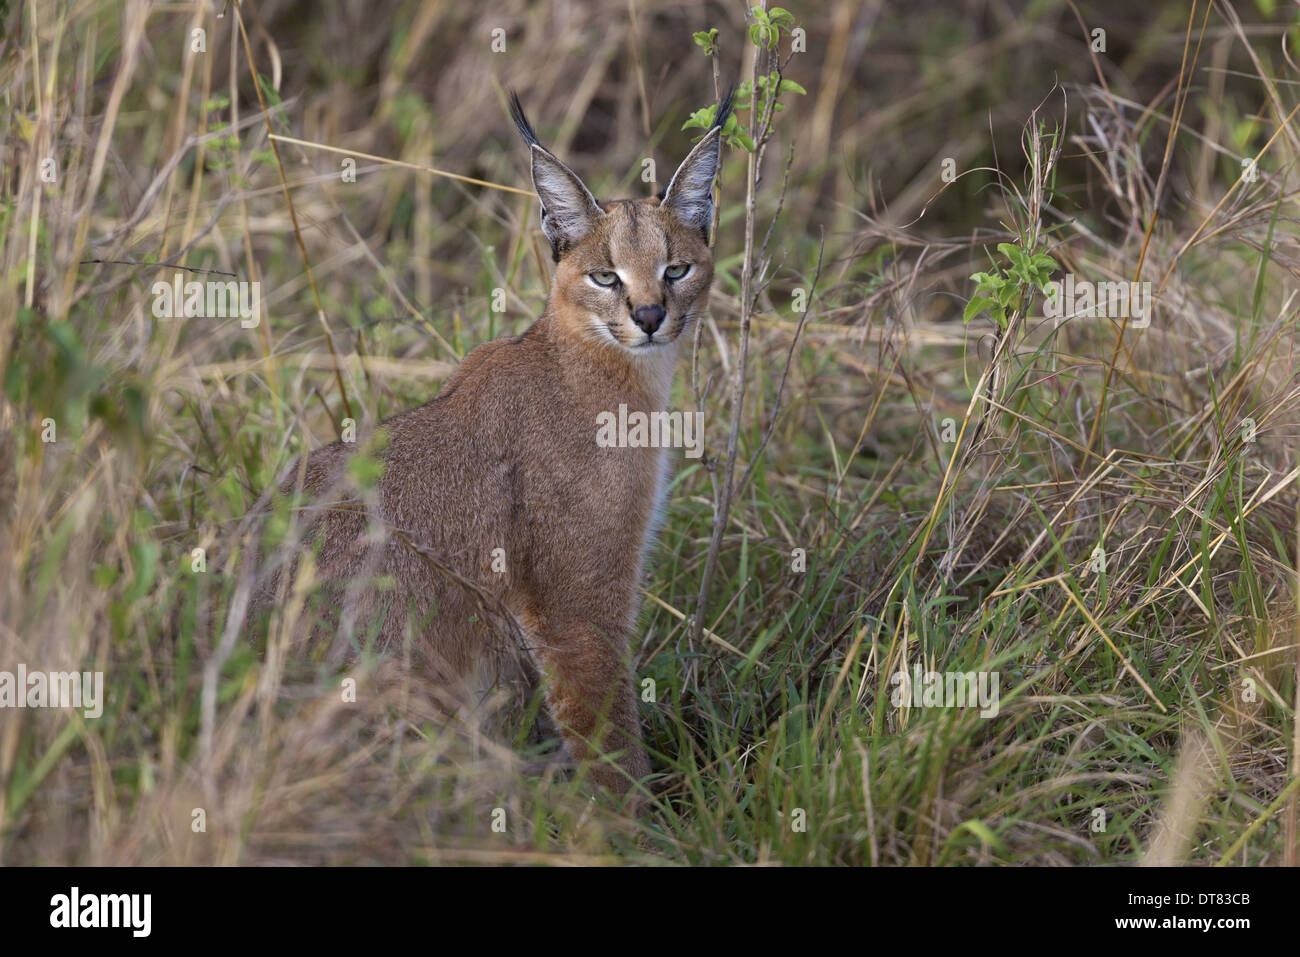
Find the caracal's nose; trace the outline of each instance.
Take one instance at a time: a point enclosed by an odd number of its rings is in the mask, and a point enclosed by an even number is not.
[[[652,335],[661,326],[666,315],[666,311],[661,305],[640,306],[634,310],[632,318],[636,325],[648,335]]]

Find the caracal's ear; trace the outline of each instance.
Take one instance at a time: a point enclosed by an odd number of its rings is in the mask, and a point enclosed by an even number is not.
[[[541,226],[551,245],[555,259],[589,233],[602,211],[591,193],[576,174],[541,145],[521,106],[517,93],[510,91],[510,106],[512,117],[525,143],[530,147],[532,180],[540,201]]]
[[[714,123],[678,168],[664,192],[661,206],[672,210],[686,226],[701,231],[707,242],[714,211],[713,185],[720,163],[722,132],[732,108],[734,87],[726,95],[716,111]]]

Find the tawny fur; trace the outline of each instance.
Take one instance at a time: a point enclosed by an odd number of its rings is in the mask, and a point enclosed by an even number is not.
[[[468,354],[432,401],[385,421],[384,473],[368,500],[347,481],[347,461],[364,443],[334,443],[309,454],[305,468],[309,538],[318,548],[318,575],[337,585],[353,584],[349,608],[360,633],[377,633],[379,647],[394,649],[411,636],[423,672],[449,688],[465,681],[498,637],[483,614],[484,597],[500,603],[513,617],[546,684],[548,705],[574,758],[586,762],[599,750],[617,756],[617,766],[600,760],[589,767],[594,781],[618,793],[648,773],[629,658],[649,531],[667,473],[664,448],[601,448],[596,440],[600,412],[667,410],[681,335],[706,307],[713,270],[707,235],[721,131],[714,127],[684,163],[663,198],[595,204],[578,178],[540,146],[516,103],[516,118],[532,153],[534,178],[557,265],[545,312],[524,334],[483,344]],[[635,309],[658,304],[667,312],[651,343],[634,319]],[[613,270],[620,278],[616,289],[600,288],[588,275]],[[666,277],[666,266],[690,263],[690,273],[675,282]],[[372,588],[373,576],[392,576],[392,589]]]

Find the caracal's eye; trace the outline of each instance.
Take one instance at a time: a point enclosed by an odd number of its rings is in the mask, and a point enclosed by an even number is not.
[[[604,287],[613,287],[619,280],[618,275],[612,271],[597,271],[589,274],[589,278],[598,285]]]
[[[687,263],[679,263],[667,267],[665,271],[665,276],[670,280],[676,280],[684,277],[691,271],[691,264]]]

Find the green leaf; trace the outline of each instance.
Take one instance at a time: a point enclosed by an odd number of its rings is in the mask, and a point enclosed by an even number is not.
[[[710,30],[697,32],[693,34],[693,39],[696,44],[701,47],[707,56],[712,56],[716,51],[716,43],[718,32],[718,28],[711,28]]]
[[[792,92],[801,95],[806,95],[807,91],[799,84],[792,80],[786,79],[782,79],[779,86],[779,93]]]
[[[949,835],[949,841],[956,837],[961,831],[966,830],[978,838],[984,848],[1002,851],[1004,845],[993,832],[981,821],[977,819],[972,819],[964,822]]]
[[[788,10],[781,7],[773,7],[768,12],[769,20],[778,26],[789,27],[793,26],[795,22],[795,16]]]
[[[707,128],[711,126],[716,112],[716,106],[710,106],[695,111],[682,126],[681,129],[684,130],[691,128]]]
[[[979,314],[996,306],[995,302],[989,299],[977,296],[972,298],[968,303],[963,314],[963,322],[968,323]]]
[[[279,92],[275,90],[270,78],[259,73],[257,77],[264,96],[270,105],[280,105],[282,101]]]
[[[159,554],[158,543],[151,541],[142,541],[127,547],[135,574],[130,588],[126,596],[128,602],[137,601],[147,593],[155,579]]]
[[[1027,254],[1020,246],[1008,243],[999,243],[997,247],[999,251],[1008,257],[1019,268],[1023,270],[1027,268]]]
[[[120,570],[115,566],[105,563],[100,563],[95,568],[93,574],[93,580],[97,588],[105,590],[111,587],[117,581],[120,576]]]

